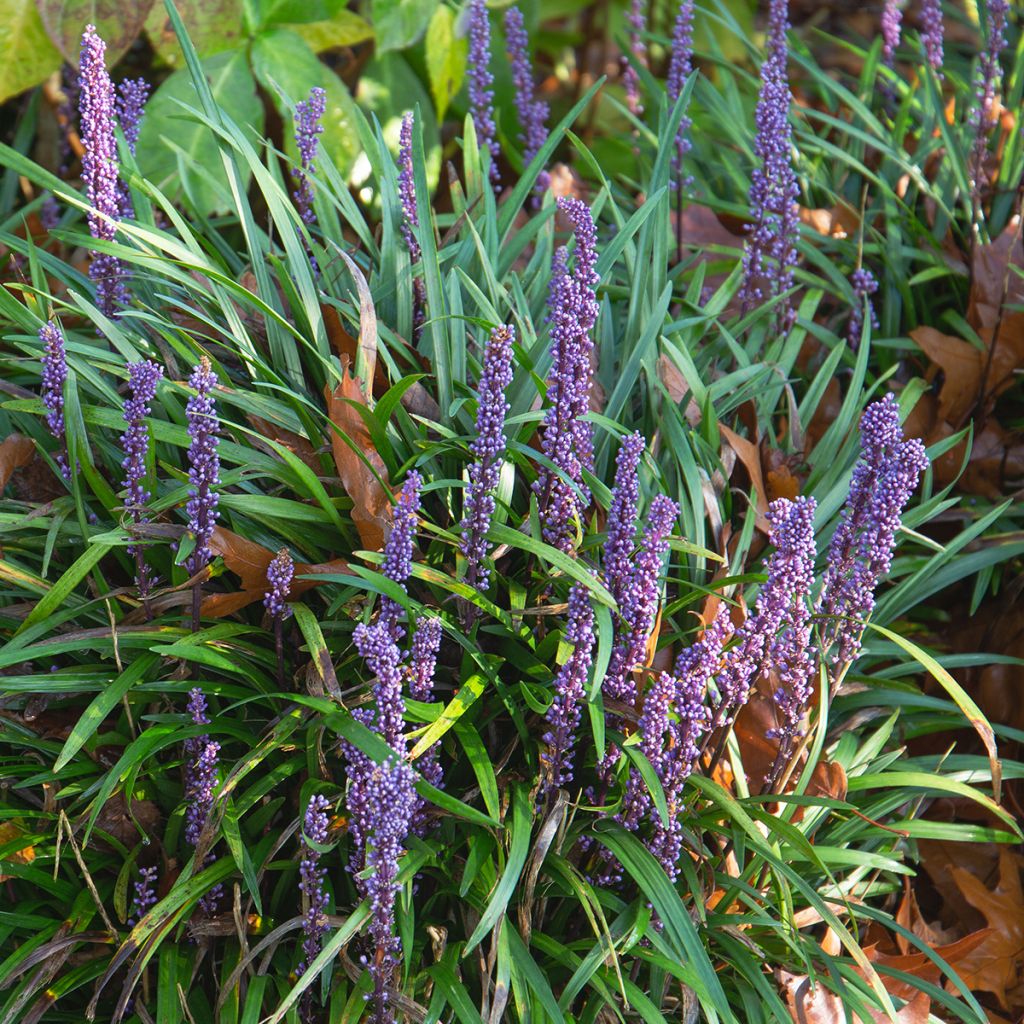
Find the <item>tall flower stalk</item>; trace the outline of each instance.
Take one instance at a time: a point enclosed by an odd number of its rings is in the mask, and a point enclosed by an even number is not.
[[[595,640],[593,608],[586,587],[578,583],[570,590],[568,602],[568,619],[564,635],[565,640],[573,649],[555,676],[553,700],[546,714],[548,729],[543,738],[547,748],[545,789],[549,791],[567,785],[574,776],[572,756],[585,698],[592,663]]]
[[[195,578],[206,568],[213,554],[209,546],[218,516],[217,506],[219,501],[220,465],[218,451],[218,434],[219,426],[212,392],[219,382],[207,357],[203,356],[188,380],[194,392],[186,404],[186,416],[190,445],[188,452],[190,490],[187,505],[188,527],[195,537],[195,546],[189,561],[189,571]],[[193,587],[192,620],[193,632],[199,629],[201,601],[201,580],[197,579]]]
[[[410,470],[400,491],[395,505],[393,525],[385,544],[382,574],[405,590],[407,581],[411,573],[414,541],[418,521],[419,501],[422,478],[418,472]],[[405,630],[398,622],[403,610],[401,604],[385,595],[381,600],[380,620],[396,643],[405,635]]]
[[[890,68],[894,67],[895,55],[901,39],[902,11],[898,0],[885,0],[881,17],[881,33],[883,42],[882,57],[885,64]]]
[[[694,0],[681,0],[673,27],[671,53],[666,85],[670,109],[677,103],[687,80],[693,71],[693,34]],[[692,147],[690,137],[691,119],[685,112],[681,118],[675,134],[675,150],[672,161],[673,177],[672,184],[676,197],[676,221],[677,263],[682,261],[683,229],[683,209],[684,195],[692,179],[685,173],[684,162]]]
[[[135,157],[145,107],[150,91],[149,83],[142,77],[135,79],[125,79],[119,84],[116,101],[117,118],[130,154]],[[119,214],[122,219],[134,217],[134,208],[130,191],[124,179],[118,181],[119,195]]]
[[[744,279],[741,294],[742,307],[745,312],[760,304],[775,301],[792,287],[798,232],[797,201],[799,190],[791,159],[792,133],[789,118],[792,97],[788,80],[788,0],[771,0],[767,56],[761,68],[762,85],[755,115],[756,133],[754,149],[759,162],[752,175],[749,201],[752,223],[743,256]],[[789,299],[775,306],[772,323],[775,334],[788,330],[796,315]]]
[[[776,656],[795,659],[792,671],[797,673],[801,654],[781,632],[803,622],[804,612],[813,577],[815,551],[813,526],[816,504],[813,498],[799,498],[794,501],[781,498],[770,504],[768,513],[769,539],[776,548],[766,564],[766,578],[757,595],[755,608],[737,632],[737,641],[727,652],[722,669],[716,679],[718,698],[710,731],[731,724],[737,709],[746,702],[758,677],[768,672]]]
[[[414,120],[413,112],[407,112],[403,117],[400,133],[400,141],[398,163],[398,180],[399,196],[402,214],[401,229],[413,269],[422,257],[422,251],[415,233],[419,226],[412,147]],[[416,276],[414,271],[412,279],[413,285],[413,326],[414,338],[419,336],[425,318],[426,296],[425,282],[422,276]]]
[[[890,569],[896,534],[906,505],[929,461],[921,440],[904,438],[900,424],[898,403],[891,393],[867,407],[860,421],[860,457],[853,471],[849,494],[829,548],[828,562],[818,606],[825,618],[823,647],[832,647],[832,661],[838,665],[848,664],[859,655],[864,621],[873,611],[875,588]]]
[[[629,41],[631,53],[646,67],[646,45],[642,35],[646,29],[645,0],[631,0],[627,18],[630,28]],[[621,57],[623,82],[626,94],[628,108],[634,116],[640,116],[644,109],[640,98],[639,75],[625,54]]]
[[[96,240],[113,242],[121,214],[121,194],[115,132],[115,93],[105,62],[106,45],[92,25],[87,25],[82,38],[79,69],[81,139],[83,148],[82,175],[90,208],[87,218],[91,236]],[[91,255],[89,274],[95,286],[98,306],[105,315],[110,315],[127,302],[127,268],[116,256],[94,250]]]
[[[205,733],[184,740],[184,792],[186,807],[184,832],[186,841],[194,848],[198,845],[203,829],[214,803],[214,791],[217,784],[220,745]],[[206,699],[201,689],[197,687],[189,691],[188,711],[194,725],[202,726],[210,724]],[[208,914],[215,910],[223,888],[218,883],[201,898],[200,905]],[[212,859],[212,853],[206,859]]]
[[[264,599],[264,604],[273,624],[279,685],[283,688],[285,681],[285,670],[283,626],[288,613],[286,602],[290,593],[295,567],[290,554],[286,548],[282,548],[269,563],[266,575],[268,586]]]
[[[968,118],[968,126],[973,135],[973,142],[971,158],[971,176],[972,198],[976,222],[980,214],[981,196],[989,132],[997,117],[998,105],[996,96],[1001,76],[999,60],[1002,51],[1006,44],[1006,20],[1009,9],[1008,0],[990,0],[985,7],[988,27],[986,44],[980,55],[975,80],[975,101]]]
[[[547,103],[537,98],[529,49],[529,36],[526,30],[522,13],[517,5],[513,5],[506,11],[504,24],[509,58],[515,90],[515,102],[520,124],[519,138],[524,147],[523,154],[524,164],[529,165],[545,143],[548,137],[547,120],[550,108]],[[534,206],[539,205],[539,200],[550,184],[550,174],[543,169],[537,176],[535,187]]]
[[[322,938],[328,927],[326,916],[328,904],[328,897],[324,887],[326,870],[321,864],[321,853],[319,848],[328,843],[328,810],[330,803],[323,795],[317,794],[310,798],[303,822],[302,851],[299,888],[304,900],[302,956],[295,973],[301,978],[321,950]],[[304,994],[300,1006],[300,1016],[305,1023],[316,1020],[313,991],[310,987]]]
[[[434,688],[437,660],[442,634],[441,620],[436,617],[420,617],[412,639],[409,661],[409,695],[412,699],[428,703],[434,703]],[[444,774],[440,759],[440,740],[420,756],[416,763],[420,775],[430,784],[439,788],[443,786]],[[422,836],[426,834],[429,823],[426,799],[417,796],[415,813],[411,828],[414,835]]]
[[[65,481],[70,482],[71,476],[64,416],[64,388],[68,374],[64,336],[56,321],[48,321],[39,331],[39,337],[43,346],[42,359],[42,400],[46,413],[47,427],[59,446],[54,458]]]
[[[126,510],[137,527],[149,522],[146,508],[150,495],[145,486],[146,462],[149,449],[149,432],[145,422],[150,413],[157,386],[162,377],[162,368],[147,359],[128,365],[130,397],[124,403],[123,418],[127,426],[121,438],[124,455],[122,466],[125,472]],[[148,621],[152,616],[148,598],[150,586],[143,545],[135,544],[126,549],[136,562],[136,585]]]
[[[497,164],[498,153],[494,106],[493,76],[489,69],[491,56],[489,18],[485,0],[470,0],[468,9],[469,27],[469,47],[468,66],[470,107],[480,150],[486,149],[490,157],[490,178],[495,187],[500,184],[500,174]]]
[[[487,547],[486,539],[496,507],[494,494],[499,482],[501,465],[506,446],[505,421],[510,406],[505,394],[512,381],[512,347],[516,336],[512,326],[498,326],[492,330],[483,354],[483,367],[478,387],[478,402],[476,422],[476,436],[469,446],[476,459],[469,469],[462,519],[460,548],[467,561],[466,582],[483,593],[488,587],[490,571],[484,563]]]
[[[555,253],[549,297],[552,368],[548,378],[549,405],[542,429],[542,450],[555,468],[541,467],[535,484],[544,541],[564,551],[571,551],[575,525],[590,502],[590,493],[583,480],[583,471],[593,469],[592,425],[584,418],[590,410],[593,372],[591,362],[594,344],[591,334],[598,317],[596,258],[596,228],[588,208],[579,199],[558,198],[558,207],[571,223],[576,238],[575,265],[570,271],[568,248],[560,247]]]
[[[295,184],[293,195],[300,218],[311,229],[316,223],[313,187],[309,176],[317,156],[320,136],[324,130],[322,122],[326,107],[326,92],[322,87],[313,86],[310,91],[307,99],[296,104],[294,116],[295,140],[299,155],[299,166],[292,169],[292,177]],[[317,274],[319,270],[317,262],[308,243],[303,239],[313,272]]]
[[[874,328],[878,328],[878,319],[870,298],[878,289],[878,283],[871,271],[864,267],[858,267],[851,275],[850,280],[853,290],[854,298],[847,330],[847,342],[855,351],[860,343],[864,324],[865,306],[868,312],[870,322]]]
[[[942,9],[942,0],[922,0],[920,16],[921,26],[921,37],[928,63],[941,79],[944,62],[944,21]]]

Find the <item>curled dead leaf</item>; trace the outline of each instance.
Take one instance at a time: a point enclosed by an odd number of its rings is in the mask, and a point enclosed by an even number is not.
[[[202,615],[215,618],[229,615],[264,597],[267,590],[267,569],[275,553],[265,547],[217,525],[208,545],[215,556],[220,556],[229,570],[239,576],[242,586],[241,591],[205,596],[202,605]],[[291,597],[297,597],[317,585],[317,581],[299,578],[305,575],[344,572],[349,564],[342,558],[322,563],[295,563],[295,576],[291,589]]]
[[[11,476],[16,469],[26,466],[32,459],[35,449],[34,442],[29,438],[17,433],[11,433],[0,445],[0,492],[2,492]]]
[[[386,487],[387,470],[382,459],[373,446],[369,431],[357,407],[368,407],[362,383],[348,372],[348,367],[344,365],[342,380],[333,390],[329,384],[326,389],[327,413],[334,426],[331,439],[335,463],[343,485],[353,503],[352,518],[364,547],[376,551],[383,547],[386,531],[392,520],[390,496]]]

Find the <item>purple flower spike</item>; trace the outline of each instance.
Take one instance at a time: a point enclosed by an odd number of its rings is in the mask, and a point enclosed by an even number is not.
[[[633,557],[636,544],[639,496],[639,463],[646,445],[642,433],[636,432],[623,440],[617,456],[615,479],[607,521],[603,564],[606,583],[617,604],[621,605],[631,584],[635,566]]]
[[[795,501],[780,498],[770,505],[768,515],[771,541],[776,547],[766,566],[766,579],[757,596],[755,609],[738,631],[737,642],[727,653],[723,669],[717,680],[719,696],[713,727],[729,724],[737,708],[745,703],[756,680],[770,668],[780,666],[792,678],[798,677],[804,665],[808,666],[806,646],[801,649],[793,637],[805,624],[807,599],[812,584],[815,553],[813,526],[816,504],[814,498],[800,498]]]
[[[753,222],[743,255],[744,280],[741,293],[743,311],[776,299],[792,287],[798,232],[797,201],[799,189],[791,161],[791,130],[789,115],[792,98],[787,73],[788,0],[771,0],[767,56],[761,70],[762,85],[755,115],[756,130],[754,151],[760,162],[752,174],[749,202]],[[796,313],[789,301],[776,305],[773,317],[774,333],[782,333],[792,325]]]
[[[267,573],[268,589],[264,598],[264,604],[271,618],[277,620],[283,619],[287,613],[286,602],[290,591],[295,567],[292,557],[286,548],[282,548],[268,565]]]
[[[442,634],[441,620],[437,618],[424,618],[419,621],[413,636],[410,663],[410,675],[409,694],[413,699],[428,703],[432,698],[435,667]]]
[[[315,847],[328,844],[328,810],[330,803],[324,796],[317,794],[310,798],[303,822],[302,853],[299,872],[300,876],[299,888],[304,898],[302,958],[296,968],[296,974],[299,978],[305,973],[322,948],[322,938],[328,927],[327,918],[328,897],[324,887],[327,871],[320,865],[321,851]],[[312,989],[306,989],[300,1009],[300,1015],[305,1022],[315,1020]]]
[[[158,868],[154,866],[142,867],[139,872],[139,878],[133,884],[133,897],[129,917],[126,923],[133,928],[157,901],[157,897],[155,887],[158,875]]]
[[[421,258],[421,249],[413,231],[419,226],[412,151],[412,136],[414,117],[413,112],[407,112],[403,117],[400,134],[400,144],[398,164],[399,170],[399,194],[403,218],[401,228],[409,253],[411,263],[416,264]]]
[[[646,27],[646,20],[644,0],[631,0],[631,5],[627,17],[630,27],[629,43],[631,52],[646,66],[646,46],[643,37]],[[639,89],[639,76],[624,54],[622,59],[622,74],[629,110],[636,116],[640,116],[643,112]]]
[[[421,618],[413,635],[409,664],[409,694],[412,699],[433,703],[435,670],[442,632],[441,620],[437,618]],[[416,764],[421,775],[429,783],[439,789],[443,786],[444,774],[440,759],[440,740],[419,757]],[[411,831],[421,837],[427,833],[430,823],[426,799],[416,795],[416,809]]]
[[[152,361],[145,360],[128,365],[130,397],[125,401],[123,415],[127,428],[121,439],[125,455],[122,466],[126,473],[124,484],[127,494],[126,506],[136,523],[146,523],[145,506],[150,496],[144,485],[146,459],[149,448],[149,433],[145,421],[150,413],[157,386],[163,375],[162,369]]]
[[[519,138],[524,147],[523,156],[524,164],[529,165],[549,137],[546,123],[549,113],[549,105],[536,97],[529,47],[529,37],[525,28],[523,16],[517,5],[513,5],[506,11],[504,24],[509,58],[515,90],[515,102],[520,124]],[[546,190],[550,181],[550,174],[545,170],[538,175],[535,186],[535,202]]]
[[[104,241],[114,241],[121,210],[119,171],[116,150],[114,89],[105,64],[105,44],[92,25],[88,25],[82,38],[79,70],[81,139],[83,148],[82,173],[90,208],[87,219],[92,237]],[[109,316],[128,299],[125,281],[129,271],[116,256],[93,251],[89,269],[90,277],[95,284],[97,303],[104,314]]]
[[[896,51],[900,43],[901,33],[902,12],[898,0],[885,0],[883,11],[881,17],[881,31],[883,42],[882,54],[884,63],[889,67],[893,67]]]
[[[184,741],[184,797],[187,805],[185,816],[185,839],[193,848],[197,845],[214,801],[214,793],[217,783],[220,744],[211,740],[207,734],[196,736]],[[206,725],[210,723],[205,696],[199,688],[193,688],[189,693],[188,711],[195,725]],[[223,887],[218,883],[201,898],[199,906],[209,914],[215,910]],[[213,857],[212,852],[207,858],[207,864]]]
[[[681,0],[673,28],[671,55],[667,79],[667,91],[670,104],[675,105],[686,83],[693,70],[693,32],[694,0]],[[680,121],[676,135],[676,150],[673,160],[673,187],[678,190],[686,189],[691,179],[683,173],[683,162],[691,147],[689,135],[691,120],[685,113]]]
[[[311,226],[316,222],[313,206],[314,197],[311,183],[308,176],[317,155],[320,135],[323,131],[321,120],[324,116],[326,104],[325,89],[313,86],[307,100],[296,104],[294,117],[295,137],[301,165],[291,171],[296,188],[293,194],[300,216],[304,223]]]
[[[368,723],[397,753],[404,754],[407,748],[404,727],[405,704],[402,692],[403,678],[402,656],[385,624],[380,622],[370,626],[362,623],[357,626],[353,634],[353,639],[359,653],[375,677],[373,692],[375,700],[374,718]]]
[[[896,400],[891,393],[866,408],[861,420],[861,456],[852,474],[849,495],[831,544],[819,605],[827,619],[824,645],[836,645],[833,661],[841,665],[853,661],[859,654],[864,621],[874,608],[874,592],[881,578],[889,572],[902,512],[929,462],[923,445],[918,439],[904,440]]]
[[[941,79],[944,62],[944,22],[942,10],[942,0],[923,0],[920,14],[921,28],[921,36],[928,62]]]
[[[150,415],[152,402],[159,382],[162,378],[162,369],[152,361],[145,360],[128,365],[130,397],[125,401],[123,415],[127,428],[120,439],[125,456],[121,464],[125,472],[126,509],[136,525],[141,525],[149,521],[146,508],[150,495],[144,485],[146,470],[146,460],[149,449],[149,433],[145,420]],[[149,590],[149,580],[142,547],[133,545],[126,549],[136,560],[137,571],[136,582],[141,600],[145,604]]]
[[[590,210],[576,198],[558,198],[557,206],[573,226],[576,241],[575,266],[570,271],[568,250],[562,246],[555,252],[550,289],[549,316],[553,365],[547,382],[552,401],[545,415],[541,449],[561,473],[542,467],[535,484],[544,541],[564,551],[571,551],[575,520],[581,517],[591,498],[583,480],[583,470],[593,469],[592,425],[584,418],[590,410],[593,340],[591,336],[600,309],[595,290],[600,280],[596,272],[596,230]]]
[[[149,84],[142,78],[132,80],[126,79],[119,84],[116,102],[117,118],[122,130],[130,154],[135,157],[141,122],[150,90]],[[134,217],[134,208],[129,188],[123,180],[118,181],[119,215],[122,219]]]
[[[64,386],[68,375],[64,337],[57,323],[52,320],[39,329],[39,338],[43,345],[42,364],[42,401],[47,413],[46,418],[48,429],[61,448],[55,455],[55,460],[65,480],[70,482],[71,476],[66,441],[64,411]]]
[[[871,271],[864,267],[860,267],[851,274],[850,281],[853,289],[855,300],[853,305],[847,331],[847,341],[855,351],[860,342],[864,323],[864,308],[866,299],[872,327],[877,328],[879,323],[870,297],[878,290],[878,283]]]
[[[593,650],[595,642],[593,610],[586,587],[577,583],[570,590],[568,602],[568,619],[564,636],[565,641],[573,645],[572,651],[557,673],[554,682],[554,698],[546,714],[548,729],[543,738],[547,748],[547,777],[546,788],[551,789],[567,785],[573,778],[572,755],[580,720],[593,658]]]
[[[461,528],[462,534],[460,548],[467,561],[466,579],[469,584],[482,592],[487,590],[490,572],[483,562],[487,552],[486,538],[496,507],[494,494],[499,482],[501,465],[506,446],[504,423],[510,406],[505,394],[513,379],[512,354],[515,332],[511,326],[498,326],[491,332],[483,357],[483,367],[478,387],[478,407],[476,421],[476,437],[469,447],[476,459],[469,470]]]
[[[393,759],[380,765],[374,765],[369,782],[371,808],[365,858],[366,866],[372,873],[366,884],[371,906],[371,919],[369,930],[375,946],[375,955],[367,963],[374,985],[372,996],[374,1024],[384,1024],[395,1019],[395,1013],[390,1004],[390,989],[401,955],[402,947],[400,938],[395,934],[395,902],[400,887],[398,881],[399,862],[415,811],[414,772],[404,761]]]
[[[118,120],[130,152],[134,157],[141,128],[141,123],[146,103],[150,93],[150,86],[144,78],[122,80],[118,88],[118,95],[116,103]]]
[[[968,118],[968,124],[974,136],[972,156],[972,182],[975,204],[979,197],[989,130],[995,120],[997,111],[996,93],[1001,76],[999,60],[1001,52],[1006,44],[1005,28],[1009,5],[1008,0],[989,0],[986,6],[988,29],[986,45],[980,56],[975,80],[975,101]]]
[[[188,526],[195,536],[195,547],[189,563],[189,570],[194,576],[207,565],[212,556],[209,544],[218,516],[218,487],[220,480],[220,466],[218,452],[218,434],[219,424],[212,392],[219,382],[207,357],[203,356],[189,378],[189,385],[195,392],[186,403],[186,414],[190,446],[188,452],[190,490],[187,504]]]
[[[470,107],[480,149],[486,149],[490,156],[490,177],[496,187],[500,182],[500,173],[497,166],[498,153],[493,102],[493,76],[489,69],[491,55],[489,18],[485,0],[470,0],[468,9],[469,27],[469,45],[468,66]]]
[[[384,561],[380,572],[404,590],[411,572],[414,540],[418,520],[419,498],[422,479],[418,472],[410,471],[399,493],[394,510],[394,521],[384,549]],[[380,620],[395,641],[400,640],[406,631],[397,623],[403,607],[390,597],[381,597]]]
[[[660,578],[664,559],[669,547],[669,537],[680,511],[677,503],[661,494],[653,499],[639,549],[634,560],[633,572],[619,602],[620,623],[603,686],[603,692],[607,698],[634,705],[637,701],[636,685],[632,673],[642,666],[647,642],[654,624],[660,596]]]

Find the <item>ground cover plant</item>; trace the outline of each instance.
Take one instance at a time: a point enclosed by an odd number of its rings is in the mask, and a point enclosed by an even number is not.
[[[0,1020],[177,1021],[1002,1021],[1024,1010],[1018,719],[985,714],[1013,691],[1020,651],[1012,614],[1024,545],[1012,492],[1020,475],[1021,253],[1021,45],[1009,5],[885,7],[867,20],[793,27],[797,5],[584,5],[582,30],[600,23],[616,48],[595,76],[568,39],[574,13],[469,4],[381,6],[254,4],[219,54],[192,5],[165,4],[145,29],[170,64],[149,80],[116,63],[143,22],[60,23],[43,3],[40,22],[78,69],[19,99],[9,144],[2,144],[0,414]],[[356,88],[316,56],[341,40],[377,48]]]

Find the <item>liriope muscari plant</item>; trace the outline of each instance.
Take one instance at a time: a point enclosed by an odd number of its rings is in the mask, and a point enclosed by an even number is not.
[[[770,323],[776,331],[784,331],[792,325],[795,315],[791,298],[782,299],[792,286],[797,253],[798,221],[797,201],[799,190],[791,158],[792,131],[789,119],[792,99],[788,76],[788,0],[771,0],[767,54],[761,70],[762,84],[755,115],[756,131],[754,149],[759,162],[752,174],[749,199],[752,222],[743,255],[743,286],[740,294],[744,312],[768,302],[775,302]]]

